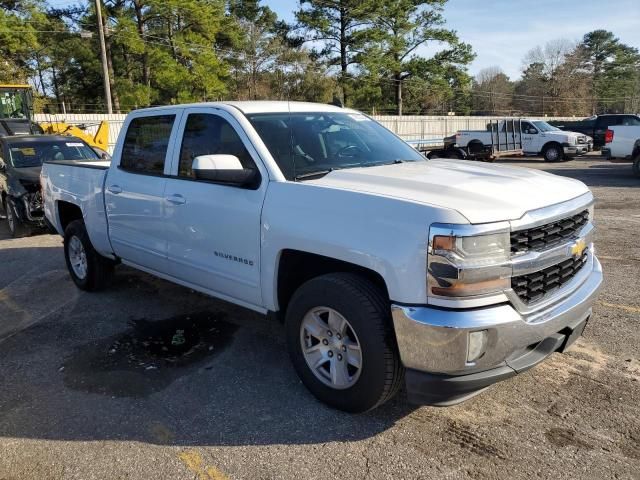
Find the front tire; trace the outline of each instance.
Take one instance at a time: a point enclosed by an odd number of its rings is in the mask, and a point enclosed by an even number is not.
[[[302,382],[319,400],[336,409],[354,413],[370,410],[386,402],[396,394],[402,383],[404,376],[392,327],[389,302],[382,290],[368,280],[358,275],[347,273],[335,273],[314,278],[302,285],[295,293],[288,306],[286,316],[286,337],[291,360]]]
[[[636,154],[633,160],[633,164],[632,168],[633,172],[636,177],[640,178],[640,153],[639,153],[637,154]]]
[[[547,162],[561,162],[564,158],[564,152],[562,147],[558,144],[553,143],[544,147],[543,154],[544,160]]]
[[[66,264],[72,279],[78,288],[87,291],[97,291],[106,287],[110,282],[113,275],[114,267],[114,262],[98,254],[93,247],[89,238],[84,222],[81,220],[74,220],[67,225],[64,234],[64,249]]]

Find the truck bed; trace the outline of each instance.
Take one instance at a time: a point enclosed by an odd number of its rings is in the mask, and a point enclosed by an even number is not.
[[[45,214],[47,218],[60,234],[64,236],[64,227],[59,216],[59,207],[61,202],[67,202],[71,205],[76,205],[80,208],[89,236],[94,247],[101,255],[112,256],[112,251],[108,236],[108,229],[104,199],[104,186],[110,163],[109,161],[53,161],[43,163],[41,181],[45,203]]]

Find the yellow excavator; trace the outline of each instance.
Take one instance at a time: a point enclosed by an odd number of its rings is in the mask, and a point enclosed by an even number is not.
[[[0,136],[6,136],[30,134],[50,134],[75,136],[82,139],[94,149],[106,152],[108,148],[108,138],[109,126],[107,121],[100,121],[96,134],[92,135],[86,131],[89,125],[74,125],[64,122],[35,122],[33,112],[33,98],[31,86],[23,84],[0,84]]]

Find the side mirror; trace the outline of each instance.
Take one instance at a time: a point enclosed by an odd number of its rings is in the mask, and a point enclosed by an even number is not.
[[[192,164],[192,170],[196,179],[200,180],[204,180],[241,187],[256,188],[259,178],[259,173],[257,169],[247,169],[243,167],[239,159],[235,155],[219,154],[213,154],[195,157]]]

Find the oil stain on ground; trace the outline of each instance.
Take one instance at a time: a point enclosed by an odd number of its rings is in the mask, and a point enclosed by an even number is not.
[[[188,371],[186,367],[197,364],[220,353],[231,343],[237,326],[223,320],[225,314],[201,312],[187,315],[181,315],[161,320],[136,319],[130,322],[131,326],[125,333],[83,345],[67,358],[61,368],[66,386],[75,390],[119,397],[145,397],[165,388]]]

